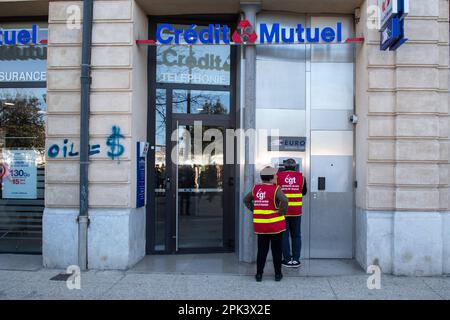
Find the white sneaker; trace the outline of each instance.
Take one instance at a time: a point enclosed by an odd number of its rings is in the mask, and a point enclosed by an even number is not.
[[[294,268],[295,266],[293,264],[293,260],[291,259],[290,261],[286,262],[287,261],[282,262],[282,265],[285,267],[290,268]]]
[[[300,267],[301,266],[301,262],[297,260],[291,260],[290,263],[291,263],[291,267],[296,268]]]

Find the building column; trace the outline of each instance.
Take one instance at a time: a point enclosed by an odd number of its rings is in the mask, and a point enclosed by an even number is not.
[[[244,104],[243,109],[244,119],[243,130],[255,129],[256,109],[256,46],[245,46],[244,57],[244,66],[245,70],[244,75]],[[239,247],[239,257],[240,261],[249,262],[255,261],[256,253],[256,237],[253,231],[253,224],[252,215],[248,214],[247,209],[241,204],[239,223],[240,232]],[[244,183],[244,187],[243,194],[252,190],[255,180],[255,142],[246,141],[245,146]],[[261,7],[260,3],[257,2],[253,3],[241,3],[241,8],[244,14],[244,18],[249,21],[254,28],[256,28],[256,14],[260,11]]]
[[[356,106],[360,121],[356,128],[356,155],[358,188],[356,193],[357,213],[357,232],[356,257],[363,267],[375,264],[380,266],[383,272],[401,275],[438,275],[449,271],[449,243],[448,162],[448,75],[449,58],[448,41],[448,0],[411,1],[410,13],[405,22],[406,37],[410,40],[395,52],[382,52],[379,48],[380,36],[377,30],[369,28],[368,19],[369,6],[378,4],[376,0],[366,0],[361,9],[361,18],[357,26],[357,32],[365,37],[365,43],[357,52]]]

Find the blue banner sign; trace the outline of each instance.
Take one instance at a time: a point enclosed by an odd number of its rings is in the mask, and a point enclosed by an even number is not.
[[[136,208],[139,208],[145,206],[146,180],[146,157],[148,149],[148,143],[144,142],[138,141],[136,147],[137,152],[136,155]]]

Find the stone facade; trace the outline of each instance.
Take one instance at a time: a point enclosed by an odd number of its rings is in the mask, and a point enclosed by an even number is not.
[[[449,214],[448,183],[449,179],[448,160],[448,86],[449,68],[448,30],[449,4],[447,0],[411,1],[411,11],[406,21],[408,42],[397,52],[379,52],[379,32],[367,28],[367,7],[377,3],[372,0],[367,0],[361,8],[361,16],[357,26],[358,34],[365,37],[365,44],[357,50],[357,67],[356,112],[361,117],[356,129],[356,152],[358,189],[356,194],[357,208],[357,248],[356,257],[363,267],[373,264],[379,264],[384,272],[402,275],[425,275],[449,273],[448,256],[449,245],[446,226]]]
[[[449,112],[448,108],[449,66],[449,0],[411,0],[411,12],[406,21],[408,42],[398,52],[380,52],[379,47],[379,32],[368,28],[370,6],[378,4],[376,0],[365,0],[357,14],[356,36],[365,38],[364,44],[357,45],[356,64],[356,112],[359,117],[355,138],[356,181],[356,258],[364,268],[373,264],[380,265],[383,272],[401,275],[431,275],[450,273],[449,152]],[[135,209],[136,141],[147,140],[147,48],[135,46],[134,40],[147,38],[147,17],[134,0],[98,1],[94,3],[90,137],[91,147],[100,152],[92,156],[89,168],[89,201],[91,222],[88,241],[89,269],[126,269],[145,255],[145,209]],[[49,7],[47,151],[56,144],[59,149],[58,155],[48,158],[46,170],[46,206],[43,222],[43,254],[45,267],[63,267],[77,263],[77,217],[79,202],[79,157],[70,155],[69,151],[79,152],[81,29],[70,29],[66,27],[67,9],[70,5],[83,6],[81,1],[53,1]],[[120,130],[123,153],[118,158],[107,154],[112,151],[106,142],[115,131]],[[62,155],[64,146],[68,147],[67,156]],[[244,260],[251,260],[251,250]],[[240,243],[241,252],[245,244]]]
[[[116,1],[95,1],[93,13],[92,50],[90,133],[91,150],[99,152],[90,156],[89,175],[89,193],[90,221],[88,245],[89,259],[89,268],[109,269],[121,269],[129,267],[141,259],[145,253],[145,210],[135,208],[136,141],[146,141],[147,93],[146,89],[147,77],[146,71],[147,57],[146,48],[138,48],[133,40],[147,35],[147,18],[134,1]],[[44,237],[43,252],[45,265],[49,267],[63,267],[77,262],[76,216],[75,211],[79,204],[79,158],[75,156],[64,156],[62,149],[64,145],[73,146],[73,151],[79,151],[79,138],[81,38],[81,29],[66,28],[67,8],[74,5],[82,8],[82,2],[57,1],[49,3],[48,86],[47,150],[56,144],[62,151],[56,156],[47,158],[46,209],[44,213]],[[55,239],[63,239],[70,254],[61,255],[54,245]],[[108,144],[108,140],[114,133],[122,137]],[[111,146],[118,142],[123,148],[123,154],[119,146]]]

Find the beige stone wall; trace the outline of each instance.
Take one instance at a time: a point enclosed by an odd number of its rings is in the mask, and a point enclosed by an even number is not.
[[[449,121],[448,106],[449,52],[448,0],[410,1],[411,11],[406,21],[406,36],[410,40],[396,52],[380,52],[379,47],[379,32],[367,27],[367,6],[376,4],[377,0],[367,0],[361,9],[361,18],[357,28],[357,33],[365,37],[365,44],[358,48],[356,98],[357,113],[360,117],[360,122],[357,126],[357,135],[356,151],[358,190],[356,195],[358,207],[368,210],[379,211],[447,211],[449,207],[448,190],[449,173],[448,134]]]
[[[90,146],[99,145],[99,153],[91,156],[89,168],[89,206],[103,208],[128,208],[134,206],[135,152],[135,144],[137,140],[145,140],[146,132],[146,105],[146,73],[140,70],[146,70],[146,50],[137,48],[135,41],[139,35],[145,39],[147,29],[145,16],[132,0],[119,0],[115,1],[94,1],[92,45],[92,72],[90,126]],[[61,148],[58,157],[48,157],[47,166],[46,195],[46,207],[78,207],[79,156],[63,156],[64,139],[68,139],[69,150],[73,142],[74,150],[79,152],[79,138],[81,38],[81,30],[67,28],[66,22],[68,5],[77,5],[82,7],[82,1],[56,1],[50,2],[49,13],[48,75],[48,97],[47,150],[56,144]],[[114,125],[124,137],[118,141],[124,148],[124,152],[117,158],[112,159],[107,153],[113,149],[106,143],[113,132]]]

